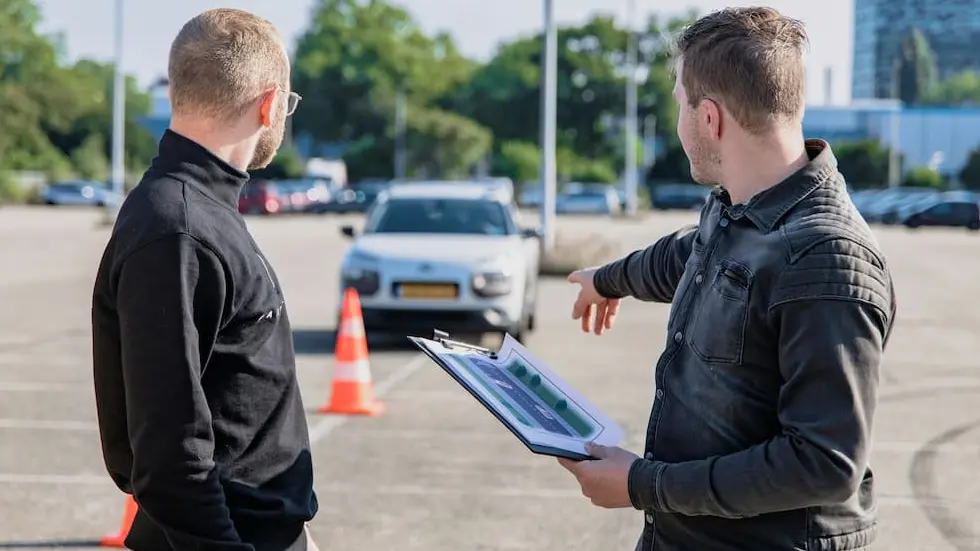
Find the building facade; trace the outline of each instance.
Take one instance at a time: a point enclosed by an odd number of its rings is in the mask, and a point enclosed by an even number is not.
[[[980,70],[980,7],[980,0],[854,0],[854,45],[852,71],[852,99],[893,98],[894,64],[898,54],[900,41],[914,28],[918,28],[927,38],[936,58],[939,79],[943,79],[965,70]]]
[[[867,140],[879,141],[885,148],[896,142],[905,160],[902,167],[906,170],[916,166],[932,166],[945,175],[953,177],[959,174],[973,150],[980,148],[980,108],[938,107],[902,107],[898,102],[884,101],[867,101],[845,106],[807,106],[803,123],[805,135],[809,138],[824,138],[832,144],[844,142]]]

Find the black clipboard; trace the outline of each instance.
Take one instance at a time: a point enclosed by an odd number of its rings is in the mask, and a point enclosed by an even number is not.
[[[520,441],[531,452],[540,455],[564,458],[577,461],[598,459],[590,455],[578,453],[556,447],[537,444],[530,441],[524,436],[518,428],[512,425],[511,421],[502,415],[478,392],[466,381],[457,375],[455,371],[444,363],[443,359],[431,352],[421,341],[418,337],[407,336],[423,353],[437,364],[474,398]],[[460,349],[488,356],[492,359],[497,359],[497,353],[490,349],[459,341],[451,340],[447,332],[435,329],[431,340],[437,342],[449,350]]]

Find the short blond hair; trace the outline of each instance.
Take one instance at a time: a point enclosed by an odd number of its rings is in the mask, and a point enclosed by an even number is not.
[[[205,11],[185,24],[172,43],[168,69],[173,115],[201,116],[225,120],[239,117],[271,86],[288,87],[290,73],[288,56],[279,33],[270,22],[247,11],[223,8]]]

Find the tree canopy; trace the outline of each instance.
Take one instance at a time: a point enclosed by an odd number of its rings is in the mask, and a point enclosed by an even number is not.
[[[305,98],[290,124],[294,140],[262,176],[299,177],[304,156],[341,156],[347,163],[350,180],[394,177],[396,145],[403,142],[408,177],[455,177],[488,172],[520,182],[537,180],[541,162],[540,135],[542,36],[537,32],[501,43],[488,61],[477,62],[462,55],[449,33],[425,33],[409,12],[386,0],[315,0],[308,25],[295,44],[292,87]],[[37,32],[42,13],[32,0],[0,0],[0,137],[0,199],[11,190],[4,177],[18,171],[37,172],[49,178],[77,177],[104,181],[109,175],[113,65],[91,60],[67,61],[59,40]],[[561,181],[611,182],[621,179],[624,162],[628,31],[610,16],[597,15],[582,23],[557,29],[557,173]],[[690,179],[688,163],[676,136],[677,106],[671,95],[673,83],[667,40],[698,14],[691,12],[675,17],[650,16],[637,31],[639,151],[637,157],[648,181]],[[904,37],[897,61],[896,83],[903,99],[912,104],[963,104],[980,102],[980,75],[967,72],[938,81],[934,57],[924,33],[914,30]],[[127,84],[126,161],[134,172],[142,169],[155,152],[155,142],[139,120],[149,112],[149,98],[130,77]],[[842,167],[858,186],[878,185],[887,169],[888,151],[872,143],[835,144]],[[963,177],[973,182],[977,175],[975,158]]]

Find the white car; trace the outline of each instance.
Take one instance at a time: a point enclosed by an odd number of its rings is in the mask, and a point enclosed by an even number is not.
[[[509,333],[520,340],[535,327],[540,230],[520,228],[508,194],[479,184],[454,183],[396,184],[381,194],[367,215],[363,231],[358,233],[352,226],[343,226],[342,233],[354,240],[341,263],[340,293],[351,286],[358,291],[366,331],[426,335],[437,329],[464,334]]]

